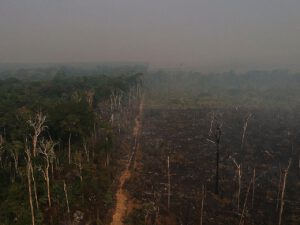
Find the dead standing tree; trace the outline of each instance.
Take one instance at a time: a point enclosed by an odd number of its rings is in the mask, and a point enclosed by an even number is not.
[[[114,90],[111,92],[110,99],[110,100],[111,120],[111,125],[114,125],[114,121],[116,116],[118,117],[121,115],[116,115],[114,114],[119,114],[121,109],[121,103],[123,96],[123,92],[122,92],[119,90]],[[116,121],[119,122],[121,121]]]
[[[26,160],[26,171],[28,186],[28,191],[29,199],[31,214],[32,221],[32,225],[35,225],[35,216],[33,204],[32,189],[32,180],[31,182],[32,166],[31,153],[28,147],[29,146],[25,146]]]
[[[256,183],[255,185],[256,177],[256,170],[254,167],[253,171],[252,184],[252,197],[251,206],[253,210],[254,204],[255,191],[255,187]]]
[[[249,114],[246,118],[244,122],[243,129],[242,137],[241,142],[241,152],[245,151],[244,150],[244,148],[245,136],[248,125],[249,119],[251,118],[252,114]]]
[[[69,133],[68,144],[68,160],[69,166],[71,163],[71,139],[72,135],[70,131]]]
[[[87,162],[88,164],[90,161],[90,152],[88,144],[86,140],[84,140],[83,143],[83,147]]]
[[[36,203],[36,207],[39,211],[39,205],[37,193],[37,187],[35,178],[34,173],[33,164],[31,160],[30,167],[31,165],[31,171],[30,169],[31,173],[31,176],[33,184],[34,190],[34,194]]]
[[[170,204],[171,188],[171,184],[170,175],[171,177],[170,172],[170,158],[168,155],[167,160],[167,164],[168,172],[167,170],[168,182],[168,212],[170,209]]]
[[[35,117],[36,118],[28,120],[28,124],[33,128],[33,135],[31,136],[32,138],[32,148],[33,156],[36,157],[37,153],[37,146],[38,138],[43,131],[45,130],[46,126],[44,125],[46,121],[46,117],[42,112],[38,112]]]
[[[247,189],[247,190],[243,206],[243,208],[239,223],[239,225],[243,225],[244,223],[244,215],[246,210],[248,197],[250,191],[251,185],[252,181],[253,182],[252,178],[251,180]]]
[[[77,166],[79,174],[79,177],[82,184],[83,178],[82,174],[83,166],[83,157],[81,152],[80,151],[76,151],[74,157],[74,162],[75,166]]]
[[[213,111],[210,124],[210,129],[208,133],[208,136],[211,136],[213,131],[213,127],[215,119],[215,115]]]
[[[31,173],[31,177],[33,184],[33,188],[36,202],[36,206],[38,210],[39,208],[39,206],[37,194],[37,190],[36,183],[34,175],[34,166],[31,159],[33,154],[33,157],[36,157],[38,154],[37,146],[39,137],[44,130],[45,130],[47,126],[45,126],[46,118],[46,116],[40,111],[35,115],[34,119],[30,119],[26,122],[30,125],[29,126],[33,128],[33,135],[31,135],[32,141],[32,148],[31,152],[27,146],[27,139],[26,142],[26,151],[28,151],[28,153],[26,152],[28,158],[30,155],[30,162],[28,165],[32,168],[29,170]]]
[[[284,198],[286,186],[286,181],[288,173],[290,167],[292,162],[292,161],[290,158],[287,168],[282,171],[283,176],[282,177],[282,181],[279,181],[282,183],[281,188],[282,186],[280,197],[280,209],[279,214],[278,225],[281,225],[282,220],[282,216],[284,204]]]
[[[242,177],[241,164],[238,164],[234,158],[230,156],[229,158],[232,160],[236,168],[236,173],[235,177],[237,177],[238,183],[238,189],[236,193],[237,203],[237,210],[239,213],[240,207],[240,202],[241,186],[241,179]]]
[[[0,137],[0,166],[3,167],[3,163],[2,160],[3,162],[2,156],[4,153],[4,147],[3,149],[4,140],[1,134]]]
[[[216,165],[215,182],[215,194],[219,195],[219,167],[220,151],[220,143],[222,132],[221,127],[222,129],[222,124],[216,120],[215,115],[213,114],[210,127],[210,130],[208,134],[209,136],[213,136],[214,140],[206,139],[209,141],[215,144],[216,148]]]
[[[50,183],[49,170],[51,162],[53,163],[53,159],[55,158],[54,146],[57,144],[50,140],[48,141],[42,140],[40,143],[40,152],[43,157],[45,161],[43,168],[41,168],[42,173],[46,183],[47,191],[48,203],[48,207],[51,208],[51,200]]]
[[[206,192],[205,187],[206,186],[202,185],[201,201],[200,218],[200,225],[204,224],[203,223],[203,217],[204,205],[204,201],[206,196]]]
[[[64,189],[65,197],[67,206],[67,210],[69,219],[70,222],[70,210],[68,196],[67,186],[65,180],[63,181],[64,185]]]
[[[219,154],[220,146],[220,141],[222,132],[221,130],[221,126],[218,125],[214,134],[216,146],[216,174],[215,193],[218,194],[219,194],[219,158],[220,152]]]
[[[15,171],[16,174],[19,174],[18,168],[19,162],[19,157],[20,153],[18,148],[16,147],[14,147],[10,149],[11,157],[13,158]]]

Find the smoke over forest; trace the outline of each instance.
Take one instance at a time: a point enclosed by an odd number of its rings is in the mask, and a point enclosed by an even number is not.
[[[0,7],[0,225],[263,225],[300,225],[300,44],[300,0],[184,0],[54,0],[50,1],[30,0],[1,0]]]

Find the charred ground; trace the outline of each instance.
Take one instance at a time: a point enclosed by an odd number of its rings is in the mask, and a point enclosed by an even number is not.
[[[267,73],[254,76],[217,75],[200,77],[190,76],[180,76],[164,75],[153,78],[156,85],[149,87],[143,120],[143,126],[141,140],[142,158],[141,162],[143,166],[134,172],[127,186],[128,191],[139,206],[125,220],[125,224],[201,224],[201,217],[204,224],[278,224],[284,173],[291,159],[291,166],[287,174],[282,217],[282,224],[299,224],[300,219],[299,162],[299,128],[300,124],[299,109],[297,102],[298,92],[293,82],[285,80],[277,74]],[[222,133],[220,142],[219,183],[219,194],[215,195],[216,146],[210,130],[214,128],[212,123],[219,123]],[[170,176],[171,195],[170,200],[170,208],[168,208],[168,172]],[[279,98],[275,88],[281,82],[287,85],[281,87]],[[234,95],[222,104],[218,104],[229,95]],[[198,102],[203,96],[203,92],[206,92],[205,102]],[[254,105],[241,101],[242,98],[247,99]],[[292,75],[294,82],[298,82],[298,76]],[[167,162],[169,156],[170,162],[169,172]],[[247,120],[243,143],[242,137]],[[273,105],[271,99],[277,99]],[[239,187],[239,171],[241,183]],[[232,93],[233,88],[237,94]],[[253,177],[255,182],[253,186]]]

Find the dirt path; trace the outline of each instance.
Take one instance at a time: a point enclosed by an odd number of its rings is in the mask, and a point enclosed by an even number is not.
[[[133,162],[132,162],[134,159],[134,167],[136,163],[136,158],[135,156],[139,150],[139,136],[141,129],[141,122],[144,103],[144,98],[142,97],[139,107],[139,112],[136,118],[135,119],[135,125],[133,130],[134,144],[134,145],[131,156],[128,163],[127,162],[126,168],[122,173],[119,179],[119,185],[118,190],[116,194],[116,206],[115,211],[113,215],[111,224],[109,225],[123,225],[123,220],[126,215],[128,211],[128,204],[129,198],[128,200],[128,195],[124,189],[124,183],[130,178],[131,174],[130,167]]]

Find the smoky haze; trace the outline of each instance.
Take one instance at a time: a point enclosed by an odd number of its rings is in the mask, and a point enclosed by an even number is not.
[[[0,0],[0,63],[81,62],[126,61],[130,62],[141,61],[156,66],[198,67],[204,69],[216,68],[235,69],[251,69],[286,68],[295,69],[300,58],[300,0],[294,0],[160,0]]]

